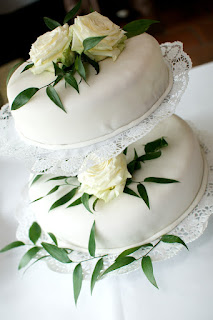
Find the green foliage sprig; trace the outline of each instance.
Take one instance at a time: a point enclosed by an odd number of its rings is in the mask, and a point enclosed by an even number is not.
[[[162,153],[161,149],[162,149],[168,146],[168,144],[164,137],[160,138],[146,144],[144,148],[145,154],[141,156],[138,156],[136,149],[135,152],[134,159],[128,163],[127,167],[129,172],[133,174],[136,170],[141,169],[141,164],[142,164],[146,161],[156,159],[160,157]],[[156,183],[163,184],[178,183],[179,181],[162,177],[147,177],[142,181],[138,181],[140,182],[135,181],[131,178],[127,179],[126,184],[123,192],[136,197],[139,197],[144,200],[145,203],[150,210],[150,206],[148,194],[145,186],[144,183]],[[137,185],[137,189],[138,193],[137,193],[128,187],[132,183],[136,183]],[[127,148],[124,150],[124,154],[127,154],[128,149]]]
[[[95,223],[93,223],[91,230],[89,242],[91,243],[90,251],[89,252],[91,257],[85,260],[80,261],[76,261],[69,259],[72,252],[72,249],[63,248],[59,247],[56,237],[51,233],[49,233],[50,238],[54,243],[42,242],[38,246],[37,242],[41,236],[42,231],[37,222],[33,222],[29,230],[29,238],[32,244],[26,244],[21,241],[15,241],[1,249],[0,253],[22,246],[30,247],[23,256],[20,261],[18,267],[19,270],[25,268],[25,272],[36,263],[50,257],[64,264],[71,264],[75,265],[73,273],[73,287],[75,303],[77,303],[82,286],[83,278],[83,271],[82,264],[89,261],[97,260],[91,276],[91,295],[97,282],[109,273],[126,266],[138,260],[141,260],[141,267],[143,272],[152,285],[158,288],[153,271],[153,266],[150,254],[159,244],[161,242],[172,244],[174,243],[178,243],[188,248],[184,241],[177,236],[171,235],[163,235],[155,245],[150,243],[125,250],[119,254],[113,263],[106,269],[104,269],[104,258],[109,255],[107,254],[100,256],[95,256],[95,250],[94,233]],[[141,255],[136,259],[132,254],[141,249],[147,249],[145,254],[143,250]]]

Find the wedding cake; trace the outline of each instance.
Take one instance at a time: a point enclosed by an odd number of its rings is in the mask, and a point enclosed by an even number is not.
[[[67,24],[79,5],[68,14],[63,26],[53,20],[46,18],[45,23],[53,30],[39,37],[30,49],[30,60],[20,66],[13,74],[8,84],[8,99],[17,132],[22,140],[29,146],[35,146],[34,153],[41,149],[45,151],[41,163],[48,157],[48,152],[55,152],[59,158],[57,165],[47,172],[46,167],[31,179],[29,186],[30,209],[33,213],[35,220],[29,231],[29,238],[34,245],[42,235],[42,229],[53,243],[40,242],[42,247],[34,247],[27,261],[33,259],[40,250],[46,250],[51,257],[63,263],[74,263],[69,255],[73,249],[88,254],[95,259],[100,256],[92,275],[92,289],[103,268],[103,260],[106,255],[122,253],[102,275],[129,264],[135,260],[130,254],[142,247],[154,246],[150,243],[161,237],[162,241],[172,243],[177,242],[185,245],[179,237],[163,236],[172,231],[195,207],[203,196],[207,182],[207,165],[198,140],[189,125],[175,114],[147,130],[147,123],[156,123],[154,113],[159,110],[163,102],[171,99],[168,95],[178,77],[174,76],[173,70],[174,60],[169,64],[164,58],[160,47],[156,40],[145,32],[154,21],[141,20],[128,24],[122,29],[98,13],[93,12],[86,16],[76,18],[72,26]],[[70,152],[79,160],[78,170],[74,176],[60,175],[55,172],[60,161],[71,166],[73,157],[69,158]],[[82,276],[81,262],[78,261],[74,271],[74,292],[76,302],[80,291]],[[152,273],[151,261],[147,255],[141,257],[143,270],[150,281],[156,286]],[[113,143],[119,151],[119,155],[111,151]],[[24,244],[18,242],[4,250]],[[25,267],[25,258],[20,263],[19,268]],[[151,271],[151,276],[147,273],[146,265]]]
[[[108,139],[136,125],[157,109],[171,89],[173,82],[171,67],[164,60],[158,43],[153,37],[145,33],[126,39],[126,33],[108,19],[94,12],[86,16],[77,17],[73,26],[60,26],[42,36],[33,44],[30,52],[31,60],[20,66],[11,77],[8,86],[8,97],[16,127],[21,137],[33,144],[54,149],[84,147]],[[83,251],[88,251],[88,241],[93,223],[95,222],[96,253],[117,253],[128,248],[145,244],[172,230],[196,205],[204,193],[206,182],[206,168],[199,144],[192,131],[186,123],[175,115],[155,127],[151,132],[128,147],[128,151],[122,164],[118,163],[109,164],[109,160],[104,161],[88,170],[86,178],[80,172],[72,184],[61,185],[56,175],[45,175],[30,187],[30,197],[37,221],[44,231],[54,234],[62,246]],[[162,156],[157,159],[140,164],[129,173],[127,164],[134,160],[134,149],[137,155],[143,156],[145,144],[165,136],[169,146],[163,150]],[[86,194],[100,200],[93,209],[84,207],[82,197]],[[153,182],[146,182],[145,178],[154,176],[173,180],[161,185]],[[75,185],[76,190],[70,199],[50,211],[51,206],[71,192]],[[83,75],[78,64],[83,53],[90,63],[85,68],[86,79]],[[98,43],[89,50],[85,50],[85,39],[95,39],[101,36]],[[142,184],[148,200],[137,198],[137,183]],[[60,100],[60,106],[47,91],[49,84],[54,84],[54,92]],[[23,103],[24,95],[29,89],[37,88],[27,103]],[[66,77],[68,73],[80,85],[71,87]],[[69,50],[71,67],[65,72],[66,68],[67,50]],[[103,182],[108,179],[108,183],[103,183],[99,178],[101,172]],[[54,83],[57,75],[62,77]],[[87,198],[88,207],[92,200]],[[128,195],[124,190],[131,190]],[[59,53],[54,52],[59,47]],[[82,60],[82,66],[87,60]],[[79,204],[74,205],[79,198]],[[73,51],[77,56],[73,58]],[[77,77],[73,77],[77,70]]]

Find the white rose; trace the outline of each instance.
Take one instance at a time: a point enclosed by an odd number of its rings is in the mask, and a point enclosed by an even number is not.
[[[74,23],[70,28],[73,30],[72,51],[77,51],[80,55],[83,51],[83,41],[87,38],[91,37],[104,36],[108,36],[100,41],[96,46],[85,53],[93,60],[98,61],[105,59],[107,57],[112,57],[113,61],[115,61],[125,46],[124,41],[126,40],[125,31],[121,30],[119,26],[115,24],[109,19],[107,17],[103,16],[97,12],[93,12],[89,14],[84,16],[76,16]]]
[[[61,62],[67,66],[71,65],[74,60],[74,54],[75,53],[71,52],[70,45],[72,38],[72,32],[69,28],[68,24],[58,27],[51,31],[44,34],[37,38],[37,40],[33,43],[29,54],[32,61],[34,65],[30,70],[35,74],[39,74],[45,70],[49,71],[54,72],[53,62]]]
[[[95,195],[97,198],[102,199],[106,202],[109,202],[123,192],[127,178],[131,178],[131,174],[128,172],[127,167],[126,158],[124,154],[121,154],[116,157],[103,162],[94,166],[83,172],[78,175],[78,179],[81,183],[81,187],[79,190],[80,192],[87,193],[91,195]]]

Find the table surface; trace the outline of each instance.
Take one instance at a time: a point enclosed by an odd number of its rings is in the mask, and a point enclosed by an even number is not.
[[[169,260],[153,263],[156,280],[160,289],[158,290],[149,283],[141,270],[118,276],[110,276],[97,283],[91,298],[89,284],[85,280],[76,309],[73,300],[72,275],[58,274],[48,269],[44,263],[39,263],[24,274],[16,269],[23,251],[23,247],[0,254],[0,319],[11,320],[63,319],[123,320],[142,319],[150,320],[154,319],[175,320],[183,319],[208,320],[213,319],[213,310],[211,290],[213,286],[213,217],[210,217],[208,226],[204,234],[198,239],[189,245],[189,252],[183,249],[178,255]],[[187,120],[193,121],[198,129],[207,130],[213,133],[213,92],[212,88],[213,80],[213,62],[191,69],[190,74],[190,83],[176,110],[176,114]],[[17,223],[14,217],[17,206],[20,202],[20,195],[28,179],[29,173],[22,164],[16,161],[0,159],[0,248],[15,240],[15,235]]]

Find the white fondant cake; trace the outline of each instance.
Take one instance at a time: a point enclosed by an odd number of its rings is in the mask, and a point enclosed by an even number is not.
[[[109,138],[137,124],[155,110],[161,103],[171,89],[173,79],[170,71],[163,59],[158,42],[151,36],[146,33],[126,40],[126,47],[114,63],[110,58],[100,62],[100,72],[97,76],[93,67],[88,66],[88,73],[87,84],[83,81],[79,84],[80,94],[70,87],[66,87],[63,79],[55,87],[62,101],[67,113],[58,108],[46,95],[46,88],[39,90],[30,100],[27,104],[12,112],[17,130],[32,143],[36,143],[43,146],[47,145],[55,147],[65,146],[74,148],[89,145]],[[38,75],[32,74],[30,70],[21,73],[26,64],[22,64],[16,71],[11,78],[8,85],[8,98],[11,105],[15,97],[22,91],[30,87],[36,87],[40,88],[52,82],[55,78],[54,74],[46,71]]]
[[[180,182],[170,184],[144,183],[148,192],[150,204],[150,211],[142,199],[123,193],[113,200],[106,204],[102,200],[97,203],[96,212],[89,213],[82,204],[71,208],[65,208],[82,194],[77,193],[71,201],[64,205],[49,211],[52,204],[57,200],[70,191],[70,186],[63,186],[54,193],[30,205],[35,214],[37,221],[44,231],[51,232],[59,239],[62,246],[68,247],[87,252],[89,235],[92,225],[95,220],[96,253],[116,253],[131,247],[137,246],[151,241],[166,233],[170,232],[178,223],[190,213],[200,200],[205,190],[207,179],[207,170],[198,141],[188,124],[177,116],[173,116],[159,124],[145,137],[128,147],[127,162],[134,158],[134,147],[140,157],[144,152],[144,144],[164,136],[168,143],[168,147],[164,148],[160,158],[148,161],[142,164],[142,168],[134,172],[133,181],[142,181],[147,177],[163,177],[177,180]],[[54,176],[45,175],[30,187],[30,199],[34,200],[47,194],[54,186],[59,185],[59,181],[46,181]],[[131,189],[137,192],[136,184],[131,183]]]

